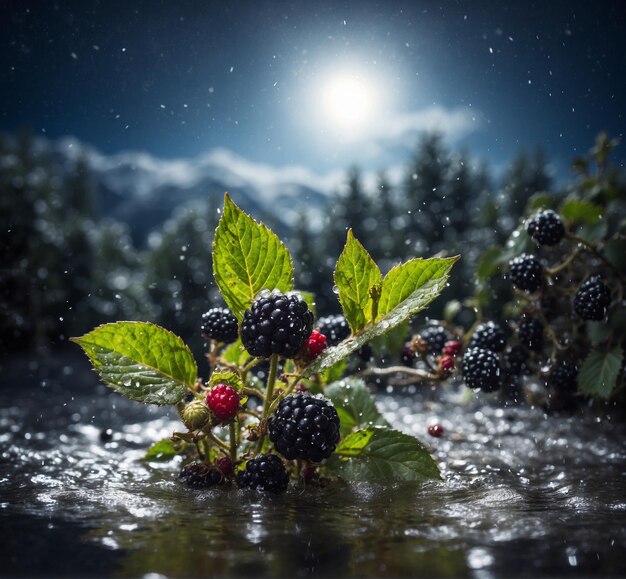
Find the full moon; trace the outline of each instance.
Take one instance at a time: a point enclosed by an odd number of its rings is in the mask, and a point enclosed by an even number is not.
[[[351,134],[363,132],[372,118],[377,105],[377,97],[375,85],[361,76],[347,74],[340,74],[330,78],[322,84],[321,93],[321,102],[322,108],[321,113],[326,122],[331,124],[338,132]]]

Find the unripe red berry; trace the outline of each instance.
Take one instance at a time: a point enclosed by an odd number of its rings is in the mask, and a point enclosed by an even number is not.
[[[234,471],[234,467],[231,459],[227,456],[223,456],[217,460],[217,466],[221,473],[226,477],[230,477]]]
[[[305,342],[303,347],[304,357],[309,361],[315,360],[327,347],[327,340],[326,336],[317,330],[313,330],[309,338]]]
[[[446,342],[443,349],[443,352],[445,355],[455,357],[461,350],[462,346],[462,342],[459,340],[451,340]]]
[[[444,432],[443,428],[440,424],[436,423],[428,426],[428,434],[433,437],[438,438],[442,436]]]
[[[449,374],[453,371],[455,367],[455,363],[453,358],[447,355],[445,355],[439,358],[439,367],[442,373]]]
[[[206,404],[216,418],[223,422],[230,422],[236,416],[239,409],[239,405],[240,401],[236,391],[231,386],[223,384],[217,384],[207,393],[206,400]]]

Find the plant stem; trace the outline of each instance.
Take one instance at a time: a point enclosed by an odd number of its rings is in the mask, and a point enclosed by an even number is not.
[[[395,374],[405,374],[412,377],[415,382],[424,381],[437,381],[441,378],[437,375],[420,369],[401,366],[391,366],[384,368],[369,368],[356,374],[356,376],[387,376]]]
[[[229,426],[230,455],[231,461],[234,463],[237,457],[237,433],[234,422],[231,422]]]
[[[576,247],[573,252],[569,255],[565,261],[558,265],[552,268],[547,268],[546,270],[548,274],[552,276],[567,268],[572,262],[576,257],[580,251],[578,247]]]
[[[262,414],[261,419],[262,422],[266,420],[269,414],[276,378],[278,363],[278,354],[272,354],[270,358],[270,364],[267,381]],[[265,436],[260,436],[256,449],[258,454],[262,449],[265,437]]]
[[[206,430],[205,432],[206,434],[208,439],[209,439],[218,446],[223,449],[229,452],[230,452],[230,448],[228,444],[216,437],[212,432],[206,433]]]
[[[567,233],[566,236],[569,239],[582,245],[586,249],[592,253],[597,257],[604,262],[604,264],[608,267],[621,279],[625,279],[624,274],[617,268],[603,255],[595,244],[591,243],[583,238],[571,233]]]

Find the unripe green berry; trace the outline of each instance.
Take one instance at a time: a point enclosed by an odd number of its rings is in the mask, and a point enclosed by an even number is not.
[[[185,406],[181,413],[182,420],[186,427],[191,431],[198,430],[204,427],[210,418],[210,412],[203,400],[194,400]]]

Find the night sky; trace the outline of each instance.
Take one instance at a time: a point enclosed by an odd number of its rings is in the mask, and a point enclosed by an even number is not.
[[[337,2],[154,2],[39,2],[1,2],[3,32],[0,42],[0,131],[11,132],[24,125],[51,138],[72,135],[108,153],[123,150],[144,150],[161,157],[191,157],[216,147],[225,147],[252,161],[278,165],[302,165],[322,174],[356,162],[368,170],[405,163],[423,128],[440,128],[453,148],[465,148],[498,170],[521,148],[541,144],[557,167],[565,167],[571,158],[588,150],[600,129],[620,138],[625,130],[626,91],[625,6],[621,1],[515,2]],[[333,97],[333,89],[347,81],[347,96]]]

